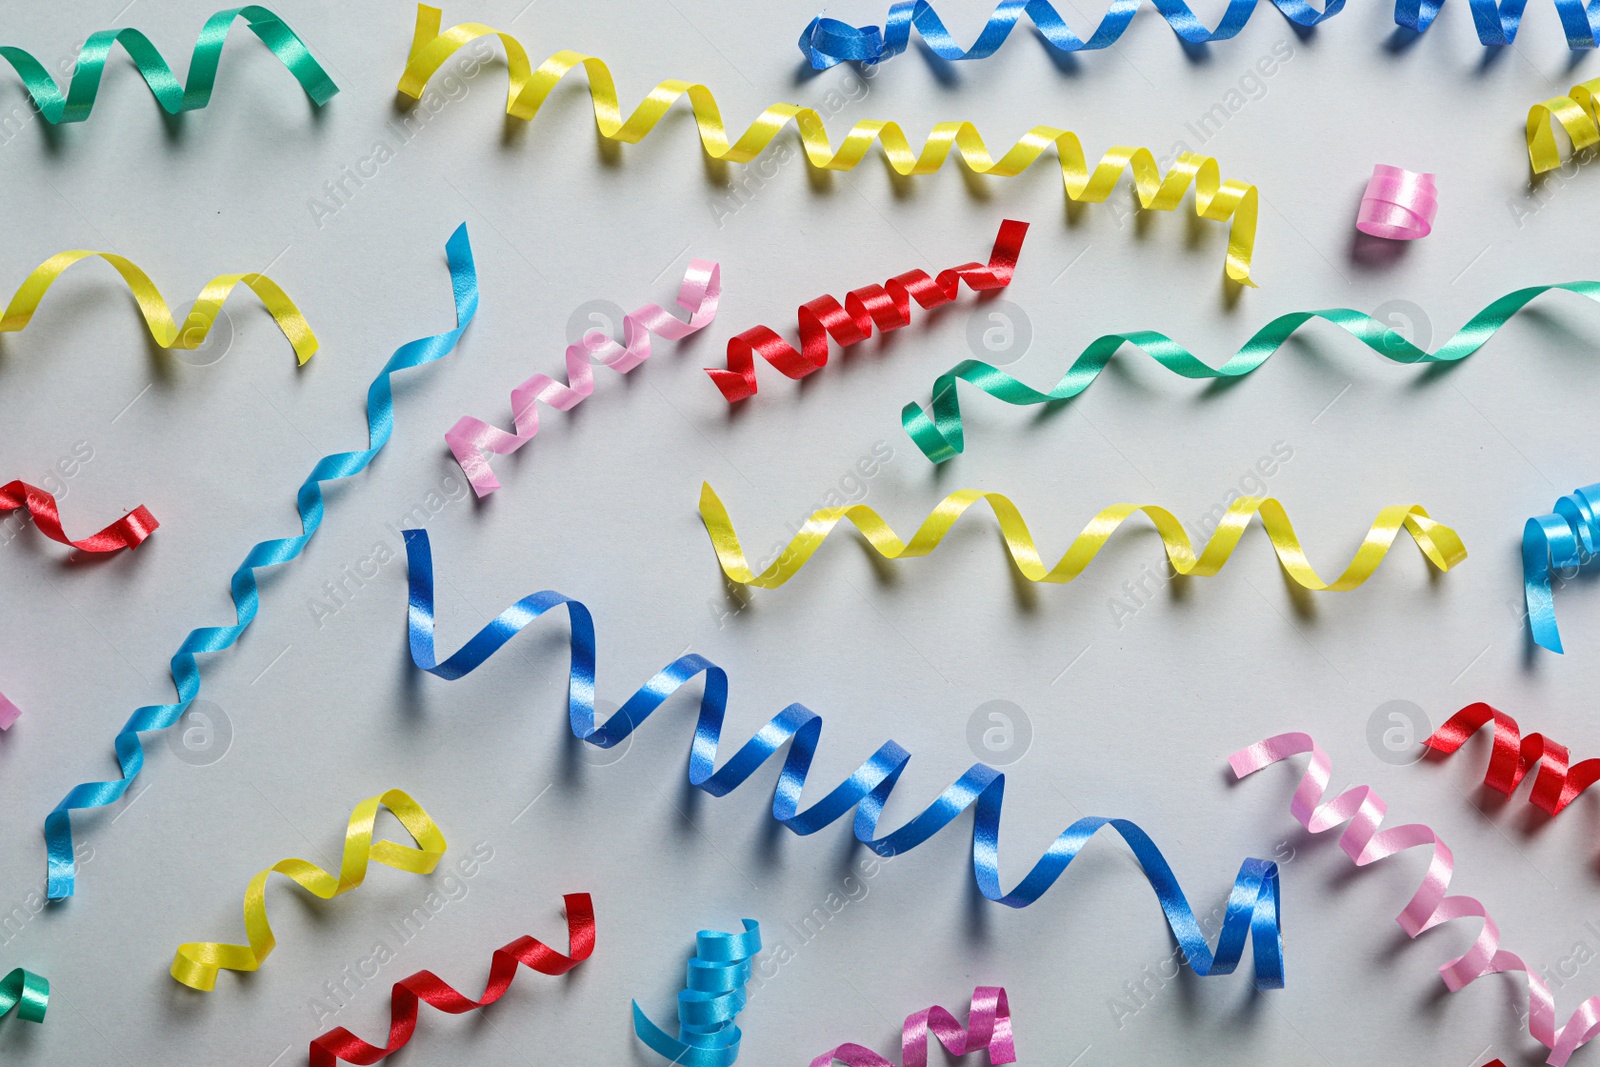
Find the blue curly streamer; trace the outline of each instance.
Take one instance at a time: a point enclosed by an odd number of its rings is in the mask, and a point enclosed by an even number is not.
[[[1081,818],[1063,832],[1013,891],[1005,893],[999,883],[998,852],[1005,774],[987,765],[974,764],[922,813],[892,832],[876,837],[880,815],[911,755],[891,739],[844,781],[806,811],[799,811],[800,798],[820,736],[823,719],[798,703],[787,706],[718,769],[714,766],[729,692],[726,671],[697,654],[683,655],[662,669],[601,726],[595,723],[596,640],[592,615],[582,603],[553,591],[536,592],[514,603],[441,664],[435,659],[433,573],[428,534],[421,530],[405,530],[409,589],[408,625],[411,654],[417,667],[450,681],[474,671],[521,630],[550,609],[566,605],[570,624],[569,720],[574,736],[606,750],[620,743],[671,695],[701,673],[706,677],[689,762],[689,783],[716,797],[724,796],[741,784],[787,743],[791,743],[774,793],[773,818],[799,836],[811,835],[855,809],[856,838],[880,856],[895,857],[925,842],[973,807],[973,868],[978,888],[987,899],[1015,908],[1027,907],[1048,890],[1099,829],[1109,825],[1128,843],[1154,891],[1189,966],[1200,976],[1231,973],[1240,961],[1247,937],[1253,937],[1256,987],[1265,989],[1283,986],[1278,867],[1272,861],[1245,859],[1231,892],[1214,956],[1170,867],[1153,841],[1131,821],[1100,817]]]
[[[296,504],[303,526],[302,535],[256,543],[233,574],[230,585],[237,618],[235,625],[192,629],[171,659],[169,668],[180,699],[176,703],[138,707],[115,738],[116,755],[123,775],[120,780],[80,784],[72,789],[45,819],[45,834],[49,856],[48,897],[54,901],[74,894],[76,865],[69,812],[108,805],[123,796],[143,767],[144,755],[138,734],[170,728],[200,692],[201,676],[195,655],[220,651],[233,645],[254,619],[260,606],[254,570],[287,562],[297,557],[322,523],[325,508],[319,483],[349,477],[365,469],[390,438],[393,430],[392,374],[436,361],[449,354],[476,312],[479,297],[476,274],[466,227],[463,223],[451,236],[445,247],[453,285],[457,324],[451,331],[408,342],[395,351],[366,392],[370,447],[363,451],[332,454],[321,458],[298,490]]]
[[[1473,21],[1481,43],[1486,46],[1505,46],[1513,44],[1527,0],[1509,0],[1497,5],[1494,0],[1469,0]],[[1600,3],[1595,0],[1555,0],[1555,4],[1570,50],[1594,49],[1600,33]],[[1395,14],[1396,24],[1417,33],[1423,33],[1437,16],[1444,0],[1397,0]]]
[[[1556,653],[1564,653],[1554,612],[1551,577],[1553,570],[1578,567],[1592,560],[1600,549],[1600,483],[1579,489],[1557,501],[1553,513],[1529,518],[1525,524],[1522,546],[1526,606],[1532,634],[1537,644]]]
[[[748,1002],[744,989],[751,973],[751,958],[762,950],[758,922],[744,918],[744,931],[738,934],[715,931],[699,931],[696,940],[696,956],[688,961],[686,987],[678,996],[678,1010],[681,1038],[673,1038],[649,1019],[636,1000],[632,1006],[636,1037],[673,1064],[685,1067],[729,1067],[737,1060],[742,1034],[734,1019]]]

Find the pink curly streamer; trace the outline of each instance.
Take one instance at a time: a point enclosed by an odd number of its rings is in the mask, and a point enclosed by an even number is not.
[[[1388,806],[1369,786],[1354,787],[1323,804],[1331,777],[1331,758],[1305,733],[1285,733],[1264,740],[1231,755],[1229,763],[1238,779],[1279,761],[1308,752],[1312,758],[1293,798],[1290,811],[1310,833],[1320,833],[1349,821],[1339,846],[1360,867],[1417,846],[1433,846],[1433,856],[1422,885],[1396,920],[1412,939],[1432,927],[1459,918],[1479,917],[1485,924],[1469,952],[1439,968],[1448,988],[1453,992],[1488,974],[1522,972],[1527,976],[1529,991],[1529,1033],[1551,1051],[1548,1062],[1559,1067],[1600,1031],[1600,995],[1582,1002],[1566,1025],[1556,1030],[1554,999],[1548,984],[1515,954],[1499,949],[1499,928],[1480,901],[1472,897],[1446,895],[1454,868],[1452,852],[1430,827],[1413,823],[1379,832]]]
[[[0,693],[0,730],[9,729],[21,714],[21,710],[10,700]]]
[[[1008,1002],[1003,987],[977,987],[972,996],[968,1028],[964,1029],[947,1010],[936,1005],[908,1016],[903,1027],[902,1056],[904,1067],[927,1067],[930,1032],[952,1054],[958,1056],[986,1049],[992,1065],[1013,1064],[1016,1060]],[[810,1067],[830,1067],[836,1060],[852,1067],[895,1067],[891,1062],[859,1044],[846,1043],[813,1059]]]
[[[677,302],[690,314],[687,323],[655,304],[647,304],[623,318],[624,344],[594,331],[566,349],[567,386],[544,374],[534,374],[511,393],[515,432],[507,432],[466,415],[445,434],[446,442],[480,499],[502,487],[489,466],[485,451],[507,456],[533,439],[539,431],[538,401],[561,411],[569,411],[594,392],[592,363],[597,362],[625,375],[651,356],[651,333],[668,340],[678,340],[703,328],[715,318],[721,293],[720,270],[718,263],[692,259],[682,282]]]

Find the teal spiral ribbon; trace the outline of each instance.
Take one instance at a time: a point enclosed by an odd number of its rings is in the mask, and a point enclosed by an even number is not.
[[[1524,529],[1522,548],[1526,607],[1532,635],[1537,645],[1559,654],[1564,652],[1554,611],[1551,576],[1554,570],[1577,568],[1592,561],[1600,550],[1600,483],[1577,489],[1557,501],[1552,513],[1527,519]]]
[[[744,931],[739,934],[705,930],[697,932],[695,956],[688,961],[686,987],[678,996],[679,1038],[673,1038],[650,1020],[636,1000],[632,1006],[635,1035],[651,1049],[680,1067],[729,1067],[737,1060],[742,1033],[734,1021],[748,1001],[744,989],[751,973],[751,959],[762,949],[758,922],[744,918]]]
[[[0,55],[18,72],[41,115],[51,124],[82,122],[90,116],[111,47],[120,43],[135,64],[160,106],[170,115],[206,108],[213,90],[219,62],[228,33],[236,18],[245,18],[248,28],[274,53],[317,106],[323,105],[339,90],[300,38],[280,17],[264,7],[253,5],[216,12],[206,21],[193,48],[186,85],[181,84],[155,46],[141,31],[130,28],[97,31],[83,44],[65,97],[43,65],[30,53],[15,46],[0,46]]]
[[[19,967],[0,979],[0,1018],[5,1017],[15,1006],[18,1020],[42,1024],[46,1016],[50,988],[48,979]]]

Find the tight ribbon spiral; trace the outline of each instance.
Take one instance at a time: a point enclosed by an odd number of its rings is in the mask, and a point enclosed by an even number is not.
[[[1028,224],[1008,219],[1002,223],[988,263],[968,263],[942,271],[936,279],[919,269],[895,276],[882,285],[871,285],[848,292],[843,304],[830,295],[819,296],[798,308],[800,351],[767,326],[755,326],[730,339],[727,346],[727,369],[705,368],[709,376],[730,403],[753,396],[758,391],[753,359],[757,354],[785,376],[798,380],[822,368],[829,359],[829,337],[843,349],[872,337],[874,325],[883,334],[910,325],[913,298],[925,311],[955,301],[963,280],[973,292],[998,289],[1010,285]]]
[[[1527,0],[1469,0],[1474,26],[1483,46],[1510,46],[1514,41]],[[1593,49],[1600,34],[1600,6],[1581,0],[1553,0],[1571,50]],[[1417,33],[1425,32],[1437,16],[1444,0],[1396,0],[1395,24]]]
[[[30,53],[14,46],[0,46],[0,55],[18,72],[41,115],[51,124],[82,122],[88,118],[96,98],[104,67],[113,45],[122,44],[160,105],[168,115],[205,108],[209,103],[226,37],[236,18],[245,18],[248,27],[281,61],[316,105],[321,106],[339,90],[295,32],[279,17],[265,7],[252,5],[217,12],[203,25],[192,52],[187,83],[182,85],[151,41],[141,32],[131,28],[97,31],[83,44],[65,97],[43,65]]]
[[[1526,608],[1533,638],[1539,646],[1559,654],[1564,652],[1554,612],[1551,577],[1553,571],[1579,567],[1592,560],[1600,548],[1600,520],[1595,509],[1600,502],[1600,483],[1578,489],[1557,501],[1553,513],[1529,518],[1524,527],[1522,550]]]
[[[1554,96],[1534,105],[1529,110],[1526,127],[1526,140],[1531,168],[1535,174],[1547,172],[1561,165],[1560,151],[1554,136],[1554,127],[1558,122],[1570,139],[1575,154],[1600,143],[1600,114],[1594,96],[1600,92],[1600,77],[1573,86],[1567,96]]]
[[[748,1001],[744,989],[751,973],[751,959],[762,950],[758,922],[744,918],[742,934],[703,930],[696,935],[696,955],[688,961],[686,987],[678,996],[679,1037],[674,1038],[649,1019],[635,999],[632,1006],[634,1028],[637,1038],[672,1064],[687,1067],[729,1067],[737,1060],[742,1036],[735,1020]]]
[[[393,435],[394,411],[390,377],[395,373],[430,363],[449,355],[477,310],[479,296],[476,274],[465,224],[455,230],[445,247],[453,288],[457,326],[442,333],[408,342],[396,350],[370,385],[366,397],[369,444],[365,450],[332,454],[319,460],[296,494],[296,507],[302,523],[302,534],[260,542],[253,547],[230,579],[230,593],[236,609],[236,622],[228,626],[193,629],[170,659],[170,670],[179,699],[174,703],[144,706],[135,710],[115,739],[114,746],[122,777],[111,781],[83,783],[73,788],[46,817],[44,830],[49,854],[48,897],[54,901],[74,893],[76,868],[71,827],[70,811],[109,805],[124,795],[145,764],[139,733],[171,728],[201,690],[201,676],[196,655],[229,649],[257,616],[260,601],[254,570],[288,562],[298,556],[324,520],[324,499],[319,483],[350,477],[365,469]]]
[[[159,526],[158,520],[142,504],[100,531],[81,540],[72,540],[64,533],[55,496],[46,491],[17,480],[0,486],[0,513],[25,507],[41,532],[51,539],[88,553],[105,553],[138,546]]]
[[[1516,719],[1484,702],[1477,702],[1458,711],[1429,737],[1422,742],[1427,748],[1445,755],[1453,754],[1484,726],[1493,721],[1493,748],[1483,783],[1509,798],[1531,768],[1538,766],[1529,801],[1550,816],[1557,815],[1600,778],[1600,758],[1589,758],[1575,765],[1570,764],[1568,748],[1537,732],[1522,738]]]
[[[905,1019],[902,1040],[902,1067],[927,1067],[930,1034],[937,1039],[953,1057],[985,1050],[992,1066],[1017,1062],[1007,995],[1002,987],[977,987],[972,994],[968,1028],[963,1028],[949,1011],[936,1005],[914,1013]],[[859,1044],[846,1043],[814,1058],[810,1067],[830,1067],[836,1060],[850,1067],[894,1067],[893,1063]]]
[[[480,666],[515,635],[547,611],[565,606],[570,624],[569,725],[576,738],[606,750],[621,743],[679,688],[705,675],[688,768],[689,784],[717,797],[728,795],[788,744],[772,805],[773,818],[792,833],[807,837],[854,811],[855,838],[879,856],[894,857],[918,847],[973,808],[972,863],[977,888],[986,899],[1014,908],[1027,907],[1049,890],[1098,831],[1109,826],[1125,840],[1154,892],[1186,962],[1200,977],[1233,973],[1242,957],[1247,939],[1253,939],[1256,987],[1281,988],[1283,979],[1278,867],[1270,861],[1245,859],[1231,891],[1214,954],[1172,870],[1153,840],[1137,825],[1125,819],[1086,816],[1069,825],[1010,893],[1001,888],[998,857],[1005,774],[984,764],[974,764],[923,811],[901,827],[878,836],[879,819],[912,755],[898,744],[887,741],[851,775],[805,811],[799,805],[823,726],[823,718],[796,702],[783,709],[718,769],[716,761],[730,684],[725,670],[696,653],[684,654],[662,669],[602,724],[595,724],[596,643],[593,617],[583,604],[552,590],[531,594],[511,606],[441,663],[434,648],[433,571],[427,531],[407,529],[409,647],[416,666],[446,680],[459,679]]]
[[[0,1018],[4,1018],[15,1006],[18,1020],[42,1024],[47,1013],[50,986],[46,978],[19,967],[0,979]]]
[[[769,106],[732,145],[715,99],[706,86],[676,79],[660,82],[625,121],[611,73],[600,59],[571,51],[558,51],[534,70],[522,45],[512,36],[479,23],[463,23],[441,32],[441,10],[420,3],[412,49],[397,89],[419,100],[428,80],[454,52],[479,37],[497,36],[505,49],[510,78],[507,111],[512,117],[531,122],[558,81],[579,65],[587,74],[598,133],[606,139],[633,145],[650,133],[679,98],[689,96],[704,152],[713,159],[743,164],[755,159],[793,120],[810,166],[835,171],[853,170],[878,141],[891,168],[902,176],[934,174],[953,150],[972,174],[1010,177],[1021,173],[1054,145],[1069,201],[1100,204],[1112,193],[1124,171],[1131,171],[1141,205],[1145,210],[1175,211],[1193,184],[1195,211],[1199,218],[1230,223],[1226,273],[1235,282],[1251,286],[1250,271],[1259,207],[1257,188],[1234,180],[1223,181],[1214,158],[1182,152],[1163,177],[1149,148],[1112,146],[1091,171],[1075,133],[1049,126],[1035,126],[998,160],[992,156],[971,122],[937,122],[919,151],[914,151],[901,128],[893,122],[866,120],[856,123],[835,152],[819,112],[785,102]]]

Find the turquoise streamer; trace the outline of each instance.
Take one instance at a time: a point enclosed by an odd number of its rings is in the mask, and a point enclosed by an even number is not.
[[[19,967],[0,980],[0,1019],[16,1007],[18,1020],[42,1024],[46,1016],[50,987],[47,979]]]
[[[743,934],[704,930],[696,935],[696,956],[688,961],[686,987],[678,994],[679,1038],[673,1038],[648,1018],[636,1000],[632,1006],[636,1036],[651,1049],[680,1067],[729,1067],[737,1060],[742,1034],[734,1019],[748,1003],[744,988],[751,974],[751,959],[762,950],[758,922],[745,918]]]
[[[1554,612],[1551,575],[1555,569],[1577,568],[1593,560],[1600,548],[1600,483],[1581,488],[1558,500],[1551,514],[1529,518],[1524,527],[1522,550],[1526,604],[1531,631],[1537,645],[1559,654],[1564,652]]]

